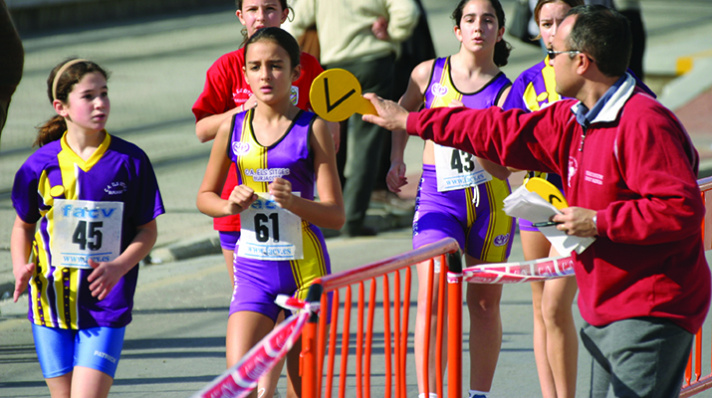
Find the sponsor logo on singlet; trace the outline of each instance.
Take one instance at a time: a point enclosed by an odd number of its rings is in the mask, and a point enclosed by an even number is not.
[[[254,182],[272,182],[276,178],[280,178],[291,173],[288,168],[270,168],[268,169],[249,169],[245,170],[245,175],[253,178]]]
[[[448,88],[438,83],[434,83],[431,87],[431,93],[435,96],[445,96],[448,92]]]
[[[509,240],[509,234],[505,234],[503,235],[499,235],[495,237],[494,242],[493,242],[495,246],[499,247],[503,246],[507,244]]]
[[[250,149],[250,144],[246,142],[235,142],[232,144],[232,148],[233,152],[236,156],[240,156],[244,155],[248,153]]]
[[[109,195],[119,195],[127,191],[127,184],[121,181],[117,182],[116,181],[111,183],[104,188],[104,191]]]

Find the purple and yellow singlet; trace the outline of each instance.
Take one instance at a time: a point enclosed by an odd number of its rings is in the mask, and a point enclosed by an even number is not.
[[[314,160],[310,150],[311,125],[317,115],[301,110],[287,131],[278,141],[266,148],[257,141],[252,127],[253,109],[235,115],[227,155],[237,166],[238,183],[251,187],[261,198],[241,214],[242,230],[235,252],[234,270],[235,282],[230,314],[239,311],[255,311],[268,316],[275,320],[281,308],[273,302],[278,294],[293,295],[302,299],[306,298],[307,289],[314,279],[330,273],[330,261],[321,231],[314,225],[295,217],[291,212],[280,208],[266,195],[269,183],[278,177],[288,180],[292,185],[292,192],[313,201],[315,183]]]
[[[130,322],[138,271],[137,265],[120,279],[105,299],[99,300],[91,295],[87,278],[93,270],[87,263],[89,257],[98,262],[114,260],[133,240],[138,227],[149,222],[165,212],[154,172],[148,157],[139,147],[106,133],[104,140],[90,158],[85,160],[74,153],[67,143],[66,134],[61,139],[44,145],[31,155],[18,171],[13,185],[12,200],[17,214],[24,222],[37,225],[32,249],[36,264],[35,272],[29,283],[29,318],[34,324],[48,327],[75,330],[96,327],[123,327]]]
[[[436,145],[434,149],[436,165],[423,164],[423,174],[419,186],[413,225],[413,247],[417,248],[448,236],[457,239],[464,253],[486,262],[505,262],[511,250],[514,228],[513,219],[503,212],[503,200],[511,191],[508,181],[494,178],[481,167],[474,155],[448,147]],[[424,101],[427,108],[448,106],[454,100],[462,102],[466,107],[478,109],[496,105],[504,90],[510,85],[510,80],[501,72],[477,92],[468,94],[460,92],[453,83],[450,74],[450,63],[448,57],[435,59],[429,84],[424,94]]]

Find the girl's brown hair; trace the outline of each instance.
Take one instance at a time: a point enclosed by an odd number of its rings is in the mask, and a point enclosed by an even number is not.
[[[51,105],[55,99],[67,104],[70,93],[74,87],[86,74],[96,72],[101,73],[108,81],[108,73],[97,64],[91,61],[74,58],[70,58],[55,66],[52,70],[47,80],[47,92]],[[53,141],[59,140],[67,129],[66,123],[63,117],[59,115],[55,115],[38,128],[37,136],[33,146],[41,147]]]
[[[291,22],[294,14],[294,10],[288,5],[287,0],[279,0],[280,5],[283,12],[283,10],[287,10],[291,11],[292,16],[290,19],[288,15],[288,17]],[[249,38],[247,35],[247,30],[248,29],[244,28],[240,31],[243,36],[243,42],[241,43],[241,47],[244,46]],[[242,10],[243,2],[243,0],[235,0],[235,4],[238,10]]]
[[[539,17],[541,9],[545,4],[559,2],[564,3],[568,5],[572,8],[579,6],[584,5],[584,0],[539,0],[536,5],[534,9],[534,18],[538,26],[539,23]]]
[[[495,64],[499,67],[507,65],[509,56],[512,48],[510,44],[503,38],[495,44],[493,59]],[[495,12],[498,24],[498,28],[504,27],[506,22],[504,10],[499,0],[489,0],[490,3],[495,10]],[[455,25],[459,27],[463,14],[463,8],[472,0],[461,0],[451,15],[451,19],[454,21]]]

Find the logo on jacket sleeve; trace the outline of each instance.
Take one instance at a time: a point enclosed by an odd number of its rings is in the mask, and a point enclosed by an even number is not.
[[[568,174],[567,183],[570,188],[572,186],[571,181],[574,176],[577,172],[578,168],[578,163],[576,158],[572,156],[569,157],[568,170]]]

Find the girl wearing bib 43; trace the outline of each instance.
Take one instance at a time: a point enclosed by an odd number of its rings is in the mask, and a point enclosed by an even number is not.
[[[340,185],[337,174],[334,145],[325,122],[312,113],[301,110],[292,104],[289,97],[291,84],[299,75],[299,46],[293,37],[279,28],[263,28],[248,39],[245,49],[245,75],[257,100],[256,108],[239,113],[220,126],[196,203],[200,211],[215,218],[240,213],[242,220],[241,235],[236,247],[234,265],[235,284],[228,322],[226,347],[228,368],[237,363],[244,354],[272,330],[281,309],[273,302],[278,294],[285,294],[305,298],[306,290],[313,280],[330,272],[330,263],[323,237],[318,227],[338,229],[343,225],[345,217]],[[286,355],[289,383],[288,396],[298,396],[301,392],[299,373],[299,343]],[[226,200],[220,197],[222,185],[231,163],[236,164],[238,184]],[[314,187],[319,194],[319,201],[314,201]]]
[[[507,178],[510,173],[508,169],[462,151],[437,145],[427,140],[423,154],[423,172],[419,187],[413,224],[413,247],[417,248],[447,237],[456,238],[465,254],[467,265],[506,261],[509,255],[514,231],[514,221],[503,212],[503,199],[511,192]],[[506,97],[511,83],[498,68],[508,63],[509,45],[503,40],[504,28],[504,13],[498,0],[461,0],[452,15],[455,23],[454,32],[461,44],[459,52],[451,56],[423,62],[414,69],[406,92],[398,102],[407,109],[459,106],[482,108],[501,105]],[[470,397],[488,397],[501,345],[502,331],[499,307],[502,285],[471,285],[467,289],[467,301],[470,314]],[[431,334],[431,341],[435,341],[435,330],[425,331],[427,289],[424,283],[419,287],[415,337],[416,372],[421,396],[435,389],[435,375],[434,362],[428,363],[430,380],[422,380],[422,353],[425,332]],[[387,181],[390,190],[397,192],[406,183],[403,156],[407,137],[404,131],[393,133],[392,162]],[[426,281],[428,274],[427,263],[417,265],[419,280]],[[432,346],[430,358],[434,358],[435,352]]]
[[[21,167],[16,175],[11,198],[17,214],[11,237],[11,252],[16,282],[14,300],[29,286],[29,313],[38,359],[52,397],[88,396],[107,397],[112,383],[122,349],[125,327],[130,321],[138,273],[137,263],[148,254],[157,237],[156,217],[165,212],[151,164],[145,153],[134,145],[104,131],[110,108],[107,85],[107,73],[95,63],[85,60],[73,59],[56,66],[48,78],[48,94],[57,115],[41,126],[35,144],[40,146]]]

